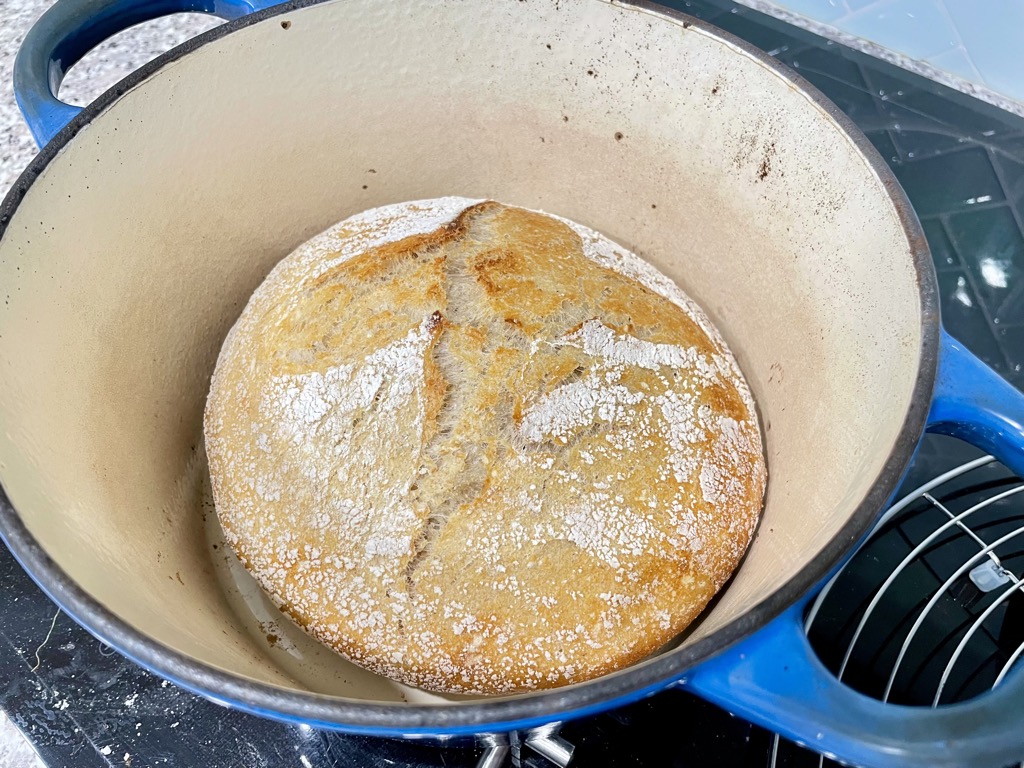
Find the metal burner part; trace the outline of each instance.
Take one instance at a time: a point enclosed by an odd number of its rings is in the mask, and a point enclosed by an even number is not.
[[[569,766],[572,760],[575,746],[558,735],[562,723],[552,723],[544,726],[526,731],[514,731],[503,734],[495,734],[485,737],[484,741],[486,748],[475,768],[503,768],[507,766],[514,768],[546,768],[552,765],[562,768]]]

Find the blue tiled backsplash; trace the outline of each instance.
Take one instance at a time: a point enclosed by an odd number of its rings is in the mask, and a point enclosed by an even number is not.
[[[744,4],[802,24],[816,32],[856,47],[869,46],[868,53],[891,53],[893,60],[919,72],[918,65],[929,66],[960,81],[963,89],[1024,114],[1024,57],[1020,56],[1024,30],[1024,0],[738,0]],[[957,88],[958,83],[946,81]],[[1001,103],[1001,97],[1011,104]]]

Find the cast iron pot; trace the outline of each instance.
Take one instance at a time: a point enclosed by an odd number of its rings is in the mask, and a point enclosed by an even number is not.
[[[46,593],[86,629],[146,668],[210,699],[263,716],[369,735],[440,738],[520,729],[607,710],[678,683],[757,723],[853,762],[876,765],[1000,765],[1024,755],[1024,730],[1018,724],[1024,679],[1018,671],[988,696],[931,711],[886,705],[852,692],[822,668],[801,631],[806,598],[856,546],[895,490],[926,428],[964,436],[1024,474],[1022,396],[940,331],[934,272],[920,226],[890,171],[850,121],[812,87],[762,52],[699,21],[651,4],[580,0],[303,0],[260,9],[260,0],[60,0],[29,33],[16,63],[16,96],[42,150],[9,194],[0,213],[0,423],[1,532],[9,548]],[[347,215],[385,203],[445,195],[486,197],[568,216],[624,243],[672,277],[702,304],[735,351],[760,406],[770,477],[763,522],[741,569],[701,621],[676,647],[619,673],[554,691],[481,700],[427,695],[370,675],[329,654],[282,623],[224,550],[210,505],[200,420],[218,347],[251,292],[275,262],[306,238]],[[204,11],[235,19],[158,58],[80,111],[53,96],[66,69],[101,39],[136,22],[179,10]]]

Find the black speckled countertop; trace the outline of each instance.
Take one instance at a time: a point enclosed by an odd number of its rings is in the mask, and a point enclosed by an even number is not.
[[[708,20],[770,52],[809,79],[854,119],[893,167],[922,220],[936,259],[946,328],[1019,388],[1024,384],[1024,120],[741,7],[721,0],[667,3]],[[31,742],[45,766],[79,768],[98,766],[193,766],[262,768],[348,766],[474,766],[481,752],[334,734],[265,721],[220,707],[149,674],[91,637],[44,597],[5,550],[0,552],[0,706]],[[699,766],[713,762],[724,767],[770,765],[772,735],[684,692],[668,691],[631,707],[564,726],[563,736],[577,745],[576,766]],[[88,78],[88,66],[107,86],[132,67],[209,22],[188,21],[163,32],[158,42],[121,42],[96,53],[102,58],[115,55],[117,67],[104,60],[85,62],[77,77],[83,93],[98,86]],[[9,90],[3,93],[0,145],[4,190],[32,154],[11,110]],[[41,9],[38,4],[17,0],[2,12],[25,17],[0,33],[0,62],[8,89],[10,60],[24,28]],[[913,480],[937,474],[960,460],[943,442],[927,442],[912,472]],[[777,765],[818,765],[817,757],[792,747],[779,752]]]

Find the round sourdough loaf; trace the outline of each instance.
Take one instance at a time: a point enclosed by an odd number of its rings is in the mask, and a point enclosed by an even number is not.
[[[354,216],[308,242],[282,261],[254,294],[222,347],[205,414],[206,445],[218,517],[238,557],[281,608],[309,633],[361,667],[433,691],[494,694],[560,686],[610,672],[649,655],[686,628],[730,576],[748,545],[760,514],[766,474],[754,405],[734,358],[704,315],[672,282],[632,254],[589,229],[554,217],[489,201],[446,198],[388,206]]]

